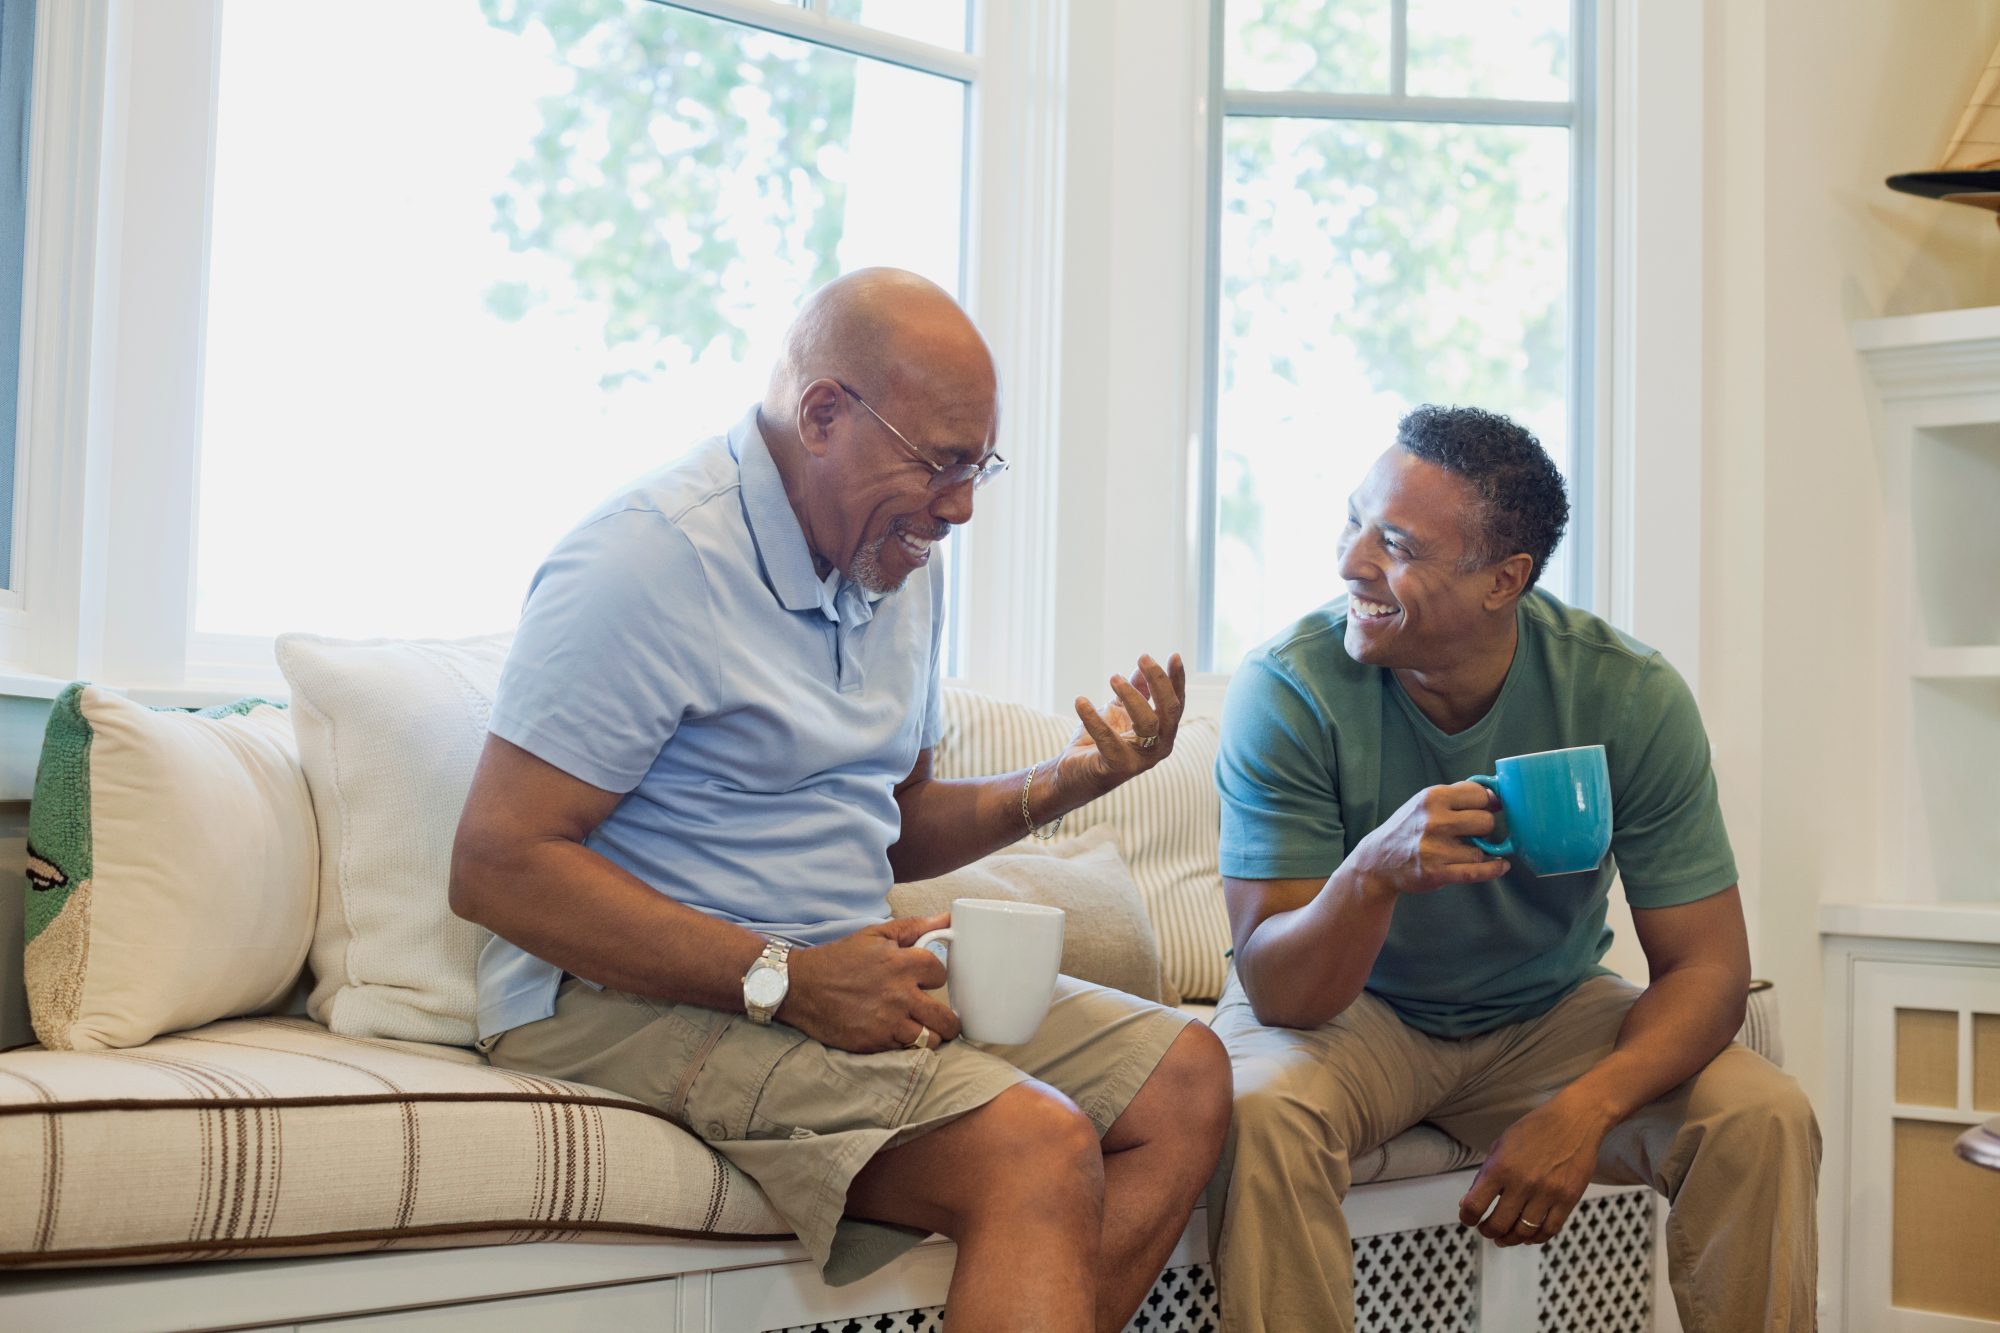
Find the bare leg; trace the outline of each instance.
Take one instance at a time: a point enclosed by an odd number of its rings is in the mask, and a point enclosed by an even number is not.
[[[1211,1176],[1220,1153],[1231,1113],[1230,1061],[1219,1039],[1204,1025],[1192,1022],[1182,1031],[1142,1088],[1104,1137],[1103,1229],[1095,1319],[1098,1330],[1116,1333],[1134,1313],[1162,1269]]]
[[[953,1333],[990,1330],[1048,1330],[1052,1333],[1081,1333],[1092,1326],[1101,1266],[1105,1171],[1094,1125],[1065,1095],[1038,1082],[1016,1084],[979,1110],[878,1156],[857,1176],[848,1193],[848,1211],[854,1216],[924,1228],[953,1238],[960,1251],[947,1298],[946,1324]]]

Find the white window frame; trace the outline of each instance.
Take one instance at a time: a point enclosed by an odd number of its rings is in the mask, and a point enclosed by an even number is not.
[[[198,700],[280,688],[267,638],[199,633],[192,626],[207,257],[222,0],[84,0],[57,8],[38,36],[38,97],[27,316],[37,350],[24,415],[32,422],[19,455],[28,474],[21,608],[0,605],[0,686],[21,693],[47,680],[92,677],[133,689],[140,697]],[[1009,419],[1031,430],[1044,419],[1053,364],[1039,330],[1058,275],[1046,256],[1060,232],[1042,221],[1051,191],[1020,188],[1048,175],[1060,122],[1035,74],[1061,53],[1063,0],[985,0],[975,4],[974,52],[955,51],[828,17],[826,0],[672,0],[679,7],[952,79],[969,87],[962,276],[969,305],[995,345],[1009,389]],[[995,636],[970,626],[963,636],[1023,661],[1044,636]],[[999,544],[1034,506],[997,504]],[[987,600],[1002,601],[1014,585],[986,579]]]
[[[1163,23],[1147,0],[1108,0],[1074,23],[1071,64],[1089,74],[1072,92],[1065,266],[1081,272],[1065,288],[1062,418],[1068,438],[1060,495],[1036,535],[1062,572],[1053,596],[1052,664],[1057,687],[1035,701],[1054,706],[1078,693],[1102,697],[1106,671],[1128,670],[1135,652],[1181,650],[1191,665],[1201,637],[1202,429],[1210,354],[1206,343],[1208,154],[1216,89],[1209,86],[1215,0],[1201,0],[1187,24]],[[1590,412],[1596,423],[1592,581],[1598,613],[1665,653],[1698,692],[1701,658],[1704,29],[1702,7],[1599,0],[1595,29],[1596,272]],[[1191,673],[1189,708],[1214,713],[1229,682],[1225,672]]]
[[[1567,325],[1570,351],[1566,402],[1568,457],[1563,460],[1575,501],[1565,547],[1570,562],[1560,595],[1573,602],[1599,604],[1593,572],[1601,561],[1595,481],[1602,440],[1595,411],[1608,367],[1596,335],[1597,293],[1604,276],[1599,260],[1597,180],[1607,164],[1597,146],[1600,49],[1596,40],[1598,0],[1570,0],[1570,95],[1566,101],[1421,96],[1408,94],[1408,0],[1390,0],[1390,89],[1385,93],[1332,93],[1229,89],[1222,57],[1225,4],[1211,4],[1206,218],[1207,229],[1201,414],[1203,439],[1198,480],[1200,566],[1197,650],[1212,672],[1224,672],[1231,664],[1210,662],[1215,629],[1216,477],[1219,456],[1222,148],[1229,120],[1257,117],[1333,122],[1382,121],[1404,124],[1565,128],[1570,132]]]
[[[972,100],[966,295],[1001,364],[1004,435],[1020,465],[982,495],[961,570],[963,677],[978,688],[1050,708],[1079,693],[1102,699],[1106,672],[1128,670],[1138,652],[1193,654],[1199,629],[1200,455],[1208,131],[1209,0],[983,0],[974,44],[983,75]],[[224,670],[190,671],[188,647],[200,302],[149,310],[137,299],[166,242],[134,192],[169,169],[145,159],[161,129],[132,119],[135,82],[172,73],[213,81],[216,0],[78,0],[50,7],[38,29],[21,448],[24,502],[21,606],[0,608],[0,691],[22,693],[79,675],[190,700],[226,694],[239,683]],[[1699,667],[1703,59],[1702,7],[1603,0],[1597,35],[1608,86],[1598,99],[1602,246],[1596,317],[1607,388],[1600,396],[1598,606],[1693,676]],[[774,0],[707,0],[704,11],[802,24],[825,20]],[[1190,707],[1212,712],[1227,677],[1197,678]],[[206,196],[206,161],[178,176]],[[155,408],[178,403],[179,425]]]

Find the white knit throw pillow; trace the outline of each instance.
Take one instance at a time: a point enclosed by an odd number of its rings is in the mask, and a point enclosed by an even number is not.
[[[1153,769],[1065,818],[1056,836],[1059,841],[1105,825],[1111,827],[1158,936],[1164,978],[1184,1000],[1211,1000],[1221,995],[1231,938],[1218,867],[1220,803],[1213,776],[1219,741],[1218,723],[1211,718],[1186,718],[1179,728],[1173,753]],[[934,759],[934,772],[941,778],[975,777],[1021,769],[1061,753],[1076,730],[1077,722],[967,690],[946,688],[943,703],[943,731]]]
[[[452,914],[448,901],[450,854],[459,818],[481,749],[511,634],[456,641],[398,640],[345,641],[288,633],[277,640],[277,659],[291,687],[295,729],[319,831],[319,915],[310,955],[313,982],[309,1013],[338,1034],[464,1045],[475,1040],[477,958],[488,932]]]

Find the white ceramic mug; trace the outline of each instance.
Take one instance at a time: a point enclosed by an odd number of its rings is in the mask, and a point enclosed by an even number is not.
[[[947,962],[949,1001],[959,1016],[964,1036],[979,1043],[1016,1046],[1029,1040],[1039,1028],[1052,1000],[1063,948],[1064,913],[1060,908],[1005,900],[959,899],[952,904],[952,926],[924,934],[913,947],[928,947]]]

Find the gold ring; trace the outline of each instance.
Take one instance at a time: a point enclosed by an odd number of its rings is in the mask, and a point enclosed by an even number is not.
[[[1151,736],[1135,737],[1135,743],[1138,748],[1147,749],[1153,748],[1158,742],[1160,738],[1157,734]]]
[[[907,1045],[910,1049],[929,1050],[933,1034],[928,1027],[920,1025],[918,1034],[908,1042]]]
[[[1517,1220],[1517,1225],[1527,1229],[1539,1229],[1542,1223],[1521,1218]]]

